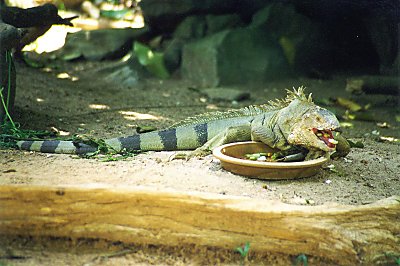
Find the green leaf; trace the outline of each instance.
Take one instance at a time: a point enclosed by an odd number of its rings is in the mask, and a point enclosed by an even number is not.
[[[144,66],[147,70],[155,76],[162,79],[165,79],[169,77],[169,73],[165,66],[163,54],[158,52],[153,52],[149,47],[142,44],[138,42],[135,42],[134,45],[133,49],[136,56],[140,64]]]
[[[112,19],[117,20],[123,19],[130,11],[129,9],[124,9],[120,10],[101,10],[100,13],[101,16],[104,17]]]
[[[250,249],[250,242],[246,242],[244,246],[244,249],[243,250],[245,254],[245,257],[247,255]]]
[[[164,64],[164,60],[163,55],[162,53],[154,53],[154,57],[152,59],[150,63],[147,67],[149,71],[157,77],[160,78],[165,79],[169,77],[169,73]]]
[[[154,57],[153,53],[150,48],[138,42],[135,42],[134,45],[134,52],[138,60],[141,65],[146,66],[150,63],[150,58]]]
[[[234,250],[241,254],[242,258],[243,256],[244,251],[243,251],[242,247],[238,247]]]
[[[241,257],[244,258],[247,256],[250,249],[250,242],[246,242],[243,247],[238,247],[234,250],[237,251],[239,254],[240,252]]]

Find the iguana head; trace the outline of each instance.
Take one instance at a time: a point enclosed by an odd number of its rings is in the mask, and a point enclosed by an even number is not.
[[[302,97],[297,97],[290,102],[287,107],[282,110],[279,121],[279,125],[282,132],[291,146],[295,145],[304,147],[310,150],[321,150],[327,152],[335,150],[337,142],[334,138],[333,133],[335,131],[340,131],[340,126],[339,122],[334,114],[326,109],[318,106],[313,103],[310,96],[305,97],[303,93]]]

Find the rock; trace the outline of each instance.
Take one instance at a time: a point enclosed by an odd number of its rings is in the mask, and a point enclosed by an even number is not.
[[[203,1],[191,0],[172,0],[168,1],[162,0],[146,0],[139,3],[142,10],[147,25],[158,34],[161,33],[168,33],[173,32],[177,25],[186,17],[194,14],[199,15],[220,14],[237,14],[241,17],[250,17],[258,9],[265,5],[265,0],[207,0]]]
[[[162,0],[146,0],[139,3],[143,13],[146,22],[155,32],[172,32],[181,20],[191,14],[205,14],[217,12],[229,12],[229,10],[234,10],[233,6],[229,3],[237,0],[220,1],[210,0],[201,1],[191,0],[172,0],[168,1]]]
[[[235,14],[227,14],[225,15],[207,15],[205,18],[206,22],[207,30],[206,34],[208,35],[212,34],[228,29],[244,26],[244,23],[239,15]]]
[[[104,81],[115,85],[116,86],[131,87],[135,87],[140,84],[138,83],[142,80],[149,77],[150,75],[146,69],[142,66],[134,56],[131,56],[128,61],[122,62],[118,62],[107,66],[102,68],[93,70],[93,73],[88,75],[94,75],[98,76],[103,77]]]
[[[185,40],[203,38],[206,34],[207,27],[206,22],[206,20],[204,16],[191,16],[187,17],[178,25],[173,34],[173,38]]]
[[[363,73],[378,73],[380,67],[381,72],[389,74],[392,68],[391,63],[395,57],[392,48],[397,47],[398,34],[399,8],[398,0],[368,1],[344,1],[336,2],[324,0],[322,1],[293,1],[297,8],[299,10],[314,22],[314,25],[320,28],[319,36],[313,36],[307,37],[308,44],[304,43],[302,48],[307,50],[303,57],[298,60],[306,63],[304,65],[314,66],[324,71],[345,73],[354,71],[358,74]],[[299,57],[304,53],[298,53]]]
[[[139,29],[133,29],[129,28],[123,29],[105,29],[89,31],[80,31],[76,33],[67,35],[65,47],[55,52],[56,56],[65,60],[71,60],[83,57],[88,60],[95,60],[93,61],[108,59],[114,59],[122,56],[128,53],[131,49],[133,41],[141,37],[149,31],[147,27]]]
[[[199,15],[186,17],[177,27],[173,33],[173,37],[176,38],[188,40],[193,39],[198,39],[224,30],[233,28],[245,25],[237,14],[228,14],[226,15],[209,15],[205,16]]]
[[[250,98],[250,93],[247,91],[229,88],[217,87],[219,88],[209,88],[201,90],[201,93],[205,95],[208,98],[213,101],[227,101],[231,102],[236,101],[240,101],[245,100]]]
[[[189,40],[197,39],[205,37],[206,35],[210,35],[223,30],[244,25],[239,16],[235,14],[229,14],[227,15],[218,15],[196,16],[190,16],[184,19],[177,27],[173,34],[173,40],[167,41],[164,50],[164,57],[167,68],[171,73],[180,67],[182,51],[184,44]]]
[[[318,40],[320,36],[319,31],[313,22],[307,17],[299,13],[293,5],[285,3],[272,3],[255,13],[252,19],[251,27],[262,28],[269,32],[274,39],[279,42],[290,65],[294,68],[303,71],[309,66],[310,58],[318,55],[317,51],[321,50],[321,46],[325,44],[322,40]]]
[[[173,39],[169,41],[168,40],[166,46],[164,49],[164,62],[166,67],[170,73],[172,73],[180,67],[181,63],[182,48],[183,48],[185,41],[181,39]]]
[[[140,78],[138,72],[133,69],[128,65],[125,65],[118,68],[109,74],[105,76],[105,80],[116,84],[119,84],[125,87],[132,87],[138,84]]]
[[[386,17],[381,14],[375,14],[364,20],[367,30],[368,35],[377,54],[379,59],[379,73],[387,75],[400,75],[400,70],[398,60],[399,55],[400,51],[399,46],[399,31],[398,24],[390,18]]]
[[[220,85],[227,85],[239,83],[255,83],[290,75],[290,69],[283,52],[277,41],[270,37],[267,32],[256,28],[239,28],[221,32],[185,45],[182,58],[182,76],[192,82],[194,86],[203,87],[216,87]]]

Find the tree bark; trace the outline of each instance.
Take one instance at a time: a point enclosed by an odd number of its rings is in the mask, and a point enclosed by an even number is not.
[[[97,238],[128,243],[174,246],[183,246],[187,244],[203,245],[227,249],[232,249],[247,241],[251,242],[251,251],[257,253],[270,252],[283,255],[297,255],[302,253],[341,265],[375,264],[385,262],[385,253],[400,253],[400,197],[396,196],[367,205],[355,206],[333,204],[318,206],[304,206],[290,205],[279,202],[213,194],[165,192],[149,190],[118,188],[41,187],[0,185],[0,234],[7,235],[40,236],[83,238]]]
[[[16,87],[16,75],[15,68],[11,53],[11,49],[18,45],[22,34],[21,30],[18,29],[13,26],[3,23],[0,16],[0,124],[2,124],[6,116],[6,110],[11,113],[13,111],[15,95]],[[2,8],[0,5],[0,11]]]
[[[0,101],[0,124],[2,124],[6,116],[6,111],[12,114],[16,90],[16,74],[14,64],[10,54],[13,48],[18,54],[24,46],[35,40],[42,35],[54,24],[72,25],[71,21],[74,17],[64,19],[59,16],[56,6],[50,4],[46,4],[42,6],[25,9],[14,7],[9,7],[4,4],[4,1],[0,1],[0,88],[2,101]]]
[[[71,22],[70,23],[71,18],[64,19],[59,16],[57,7],[52,4],[46,4],[41,6],[24,9],[16,7],[10,7],[6,6],[0,9],[0,14],[2,19],[4,23],[12,25],[15,27],[20,28],[38,27],[51,25],[56,24],[62,24],[66,25],[73,26]]]

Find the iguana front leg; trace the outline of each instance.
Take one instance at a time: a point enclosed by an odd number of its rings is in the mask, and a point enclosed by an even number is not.
[[[280,150],[286,150],[291,148],[292,147],[288,144],[286,139],[280,130],[279,127],[276,126],[272,128],[260,123],[252,125],[251,132],[251,139],[255,141],[259,141],[264,143],[273,148],[276,148]]]

